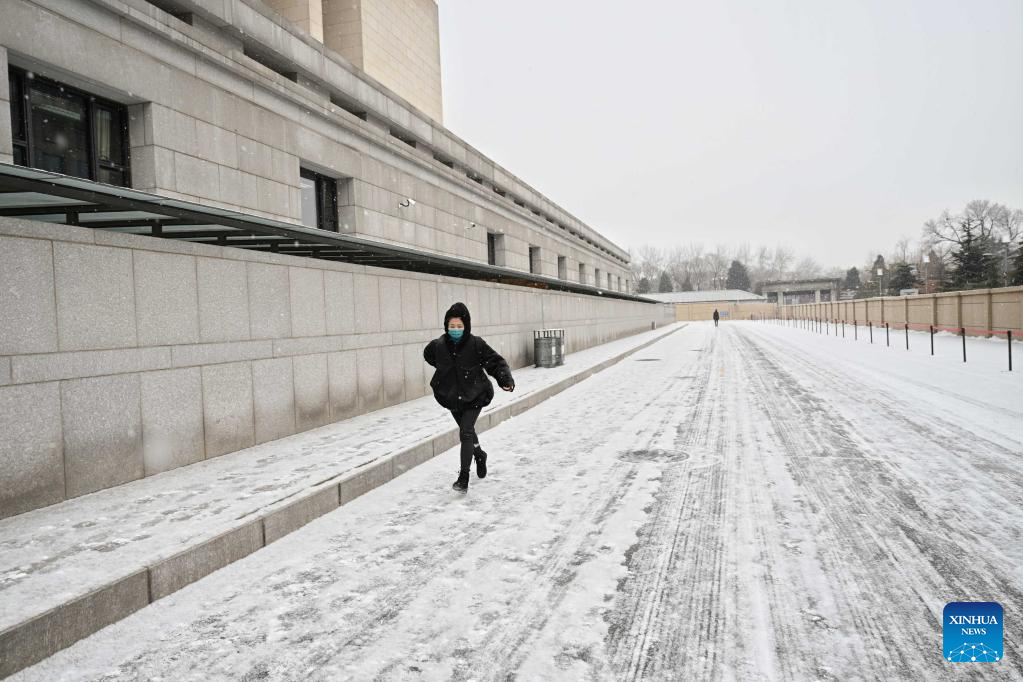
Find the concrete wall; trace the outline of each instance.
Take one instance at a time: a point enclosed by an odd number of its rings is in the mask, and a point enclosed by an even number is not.
[[[727,311],[728,315],[722,319],[750,319],[750,315],[773,315],[778,309],[777,305],[761,302],[736,303],[728,302],[708,303],[701,302],[697,303],[680,303],[674,304],[676,311],[676,321],[688,321],[711,320],[715,308],[723,316]]]
[[[339,222],[343,232],[482,262],[487,260],[487,230],[504,235],[505,266],[528,271],[528,246],[541,246],[542,273],[557,277],[557,256],[566,256],[568,278],[578,280],[578,263],[625,280],[628,276],[628,254],[323,45],[257,0],[177,0],[176,5],[194,10],[188,25],[143,0],[9,0],[3,4],[4,21],[0,23],[0,59],[129,106],[132,186],[146,191],[293,222],[301,218],[299,169],[306,167],[337,179],[340,199]],[[10,125],[0,126],[0,155],[10,160]],[[255,49],[275,65],[276,71],[247,56]],[[417,203],[406,208],[399,204],[409,197]]]
[[[966,328],[968,334],[983,335],[987,330],[1000,331],[1010,330],[1023,338],[1023,287],[1012,287],[896,297],[883,297],[851,301],[785,306],[781,307],[781,315],[787,317],[855,321],[877,325],[888,324],[917,326],[925,328],[932,325],[937,327]]]
[[[441,333],[443,313],[453,301],[464,301],[473,313],[475,329],[516,368],[532,362],[532,330],[543,326],[565,328],[569,353],[673,321],[672,307],[290,257],[0,217],[0,462],[0,518],[426,395],[431,374],[421,355],[424,344]]]

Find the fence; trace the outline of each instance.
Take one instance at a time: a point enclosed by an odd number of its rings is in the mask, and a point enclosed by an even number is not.
[[[961,327],[947,327],[930,324],[924,325],[905,322],[895,326],[888,322],[883,322],[885,346],[891,346],[891,331],[904,331],[905,349],[910,350],[910,331],[929,331],[930,355],[934,356],[934,333],[939,332],[952,332],[962,337],[962,362],[967,363],[967,336],[1006,337],[1008,371],[1013,371],[1013,340],[1014,334],[1012,329],[999,330]],[[849,321],[841,319],[787,317],[759,315],[751,317],[755,322],[779,324],[797,327],[821,334],[845,338],[847,326],[851,327],[851,333],[854,340],[858,341],[862,321],[855,320]],[[869,319],[866,324],[869,343],[873,344],[875,328],[880,335],[882,325],[875,326]],[[1015,335],[1017,342],[1021,337],[1018,332]]]
[[[781,319],[814,319],[854,321],[879,327],[890,325],[914,325],[924,328],[931,327],[959,330],[966,329],[965,334],[989,336],[1005,334],[1009,330],[1018,338],[1023,338],[1023,286],[895,297],[878,297],[866,299],[788,305],[780,306],[778,314]]]

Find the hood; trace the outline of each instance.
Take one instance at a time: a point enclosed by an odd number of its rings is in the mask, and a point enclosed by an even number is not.
[[[448,323],[452,317],[459,317],[463,322],[466,334],[471,334],[471,319],[469,311],[465,304],[460,302],[455,302],[448,310],[445,314],[443,329],[446,334]]]

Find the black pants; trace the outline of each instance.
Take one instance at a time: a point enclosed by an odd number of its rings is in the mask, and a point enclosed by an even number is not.
[[[475,431],[475,425],[482,408],[465,408],[460,410],[452,410],[451,412],[459,428],[460,450],[460,461],[461,471],[468,471],[472,463],[474,448],[478,443],[478,437]]]

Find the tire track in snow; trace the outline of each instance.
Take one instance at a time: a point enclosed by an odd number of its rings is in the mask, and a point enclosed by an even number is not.
[[[759,344],[761,337],[752,339],[744,331],[741,342],[745,351],[764,372],[754,375],[764,393],[771,389],[775,399],[783,398],[790,406],[808,406],[829,417],[826,422],[807,421],[807,408],[795,419],[785,419],[778,410],[770,411],[773,426],[791,454],[807,441],[819,443],[819,453],[841,452],[848,460],[813,455],[789,458],[788,466],[795,480],[810,494],[829,521],[826,542],[817,544],[829,573],[839,575],[836,593],[869,593],[875,599],[844,600],[858,635],[865,640],[870,669],[887,669],[899,676],[941,678],[950,672],[930,651],[941,634],[939,619],[926,610],[921,617],[921,598],[907,599],[908,594],[918,595],[918,584],[936,588],[930,600],[960,600],[1000,594],[1005,609],[1020,612],[1019,592],[1001,580],[988,580],[998,571],[979,571],[962,557],[962,548],[947,540],[943,552],[934,543],[938,537],[955,531],[927,514],[904,488],[909,482],[888,462],[868,458],[850,435],[854,430],[828,402],[803,388],[787,368],[795,366],[814,376],[815,380],[855,400],[878,399],[878,387],[868,387],[823,368],[803,356],[800,363],[774,361]],[[892,423],[891,428],[920,433],[920,426],[897,408],[882,412]],[[878,486],[872,489],[857,484],[865,469],[849,470],[849,463],[858,459],[874,472]],[[923,433],[939,441],[951,441],[965,447],[963,430],[951,425],[946,425],[945,434]],[[1002,679],[1007,670],[988,667],[976,672],[985,678]],[[914,520],[922,516],[928,527],[938,526],[938,532],[915,528]],[[1019,659],[1010,640],[1005,640],[1010,659],[1019,667]],[[929,575],[931,567],[939,573],[944,585]],[[880,404],[890,405],[888,396],[881,395]],[[875,493],[869,497],[861,493],[865,488]],[[845,485],[836,486],[836,479],[845,479]],[[1001,446],[990,442],[991,449],[1000,450]]]
[[[705,634],[703,620],[720,595],[714,591],[702,596],[689,589],[679,594],[679,587],[690,582],[678,571],[690,571],[696,579],[713,584],[721,556],[720,542],[714,531],[715,524],[705,524],[692,534],[696,512],[685,504],[693,500],[714,500],[711,514],[720,515],[723,496],[722,451],[708,452],[708,433],[723,421],[720,403],[706,398],[718,381],[713,372],[717,364],[718,346],[712,335],[695,369],[696,379],[675,415],[679,422],[673,441],[673,451],[689,456],[686,461],[665,465],[649,520],[641,530],[627,563],[629,574],[619,587],[615,610],[605,617],[609,627],[606,641],[612,666],[618,679],[639,679],[649,674],[658,675],[667,670],[674,674],[684,667],[691,673],[689,651],[704,652],[707,638],[699,636],[693,645],[676,645],[677,640],[687,640],[690,632]],[[680,628],[679,617],[688,616],[685,626]],[[711,554],[711,563],[707,565],[701,556]],[[701,558],[696,564],[687,560],[694,555]],[[689,600],[685,607],[678,604],[683,599]]]

